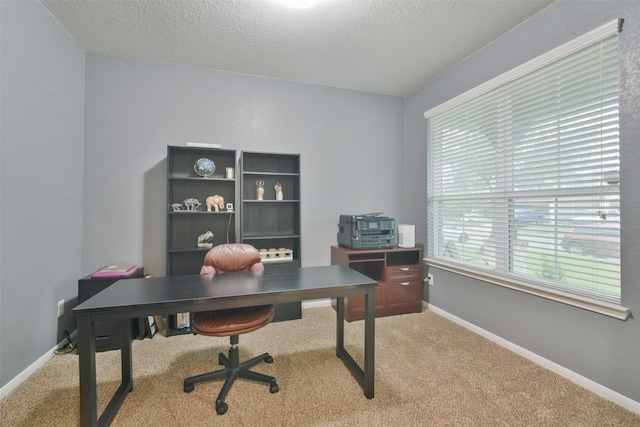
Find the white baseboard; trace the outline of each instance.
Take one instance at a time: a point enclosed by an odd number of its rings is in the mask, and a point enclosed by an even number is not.
[[[66,337],[62,342],[48,351],[19,374],[1,388],[0,389],[0,399],[1,399],[7,396],[18,387],[27,379],[39,369],[43,366],[55,355],[55,350],[63,348],[70,342]],[[76,334],[75,330],[72,335]]]
[[[323,307],[330,306],[331,304],[331,299],[316,299],[318,300],[314,300],[304,301],[302,302],[301,307],[303,309],[308,308]]]
[[[12,392],[28,378],[40,368],[49,360],[53,357],[56,346],[49,351],[38,359],[28,367],[6,384],[0,390],[0,399],[4,398]]]
[[[580,386],[608,400],[633,412],[640,414],[640,403],[633,400],[574,372],[558,364],[540,356],[513,343],[477,326],[471,323],[423,301],[423,305],[429,310],[446,318],[520,355],[545,368],[566,378]]]

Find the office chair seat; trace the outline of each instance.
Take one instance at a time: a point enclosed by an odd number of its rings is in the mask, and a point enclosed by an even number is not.
[[[193,331],[201,335],[221,337],[238,335],[254,331],[267,325],[272,321],[274,314],[274,305],[263,305],[265,306],[247,307],[209,312],[201,312],[193,314]]]
[[[263,327],[270,323],[274,316],[274,305],[262,305],[258,306],[194,313],[192,320],[192,328],[195,333],[207,336],[220,337],[229,336],[231,345],[228,356],[222,353],[218,354],[218,362],[225,368],[184,379],[184,391],[188,393],[194,390],[194,384],[205,381],[225,379],[223,386],[216,400],[216,412],[220,415],[226,413],[228,406],[224,401],[232,385],[238,377],[269,384],[271,394],[280,391],[275,378],[255,372],[248,369],[261,362],[272,363],[273,359],[267,352],[240,364],[238,347],[239,335],[254,331]],[[260,271],[264,270],[259,251],[251,245],[245,244],[221,244],[209,250],[205,257],[204,264],[201,269],[201,274],[215,274],[239,271]]]

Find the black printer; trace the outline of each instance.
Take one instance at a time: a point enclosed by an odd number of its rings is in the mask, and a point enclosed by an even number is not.
[[[381,213],[369,213],[371,214],[351,215],[340,215],[339,230],[337,236],[338,244],[349,249],[380,249],[393,248],[397,246],[396,229],[396,223],[395,219],[381,216]]]

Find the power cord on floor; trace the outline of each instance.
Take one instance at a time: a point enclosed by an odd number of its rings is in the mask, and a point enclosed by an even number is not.
[[[59,355],[64,354],[68,354],[73,352],[77,349],[76,348],[72,341],[70,334],[68,330],[65,330],[65,334],[67,339],[67,344],[63,347],[54,351],[54,354]]]

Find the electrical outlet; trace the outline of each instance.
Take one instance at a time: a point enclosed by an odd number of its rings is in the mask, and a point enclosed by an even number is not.
[[[58,302],[57,309],[58,317],[61,317],[64,313],[64,306],[65,300],[63,299]]]
[[[432,274],[428,274],[427,277],[427,283],[431,286],[435,285],[434,284],[434,279]]]

